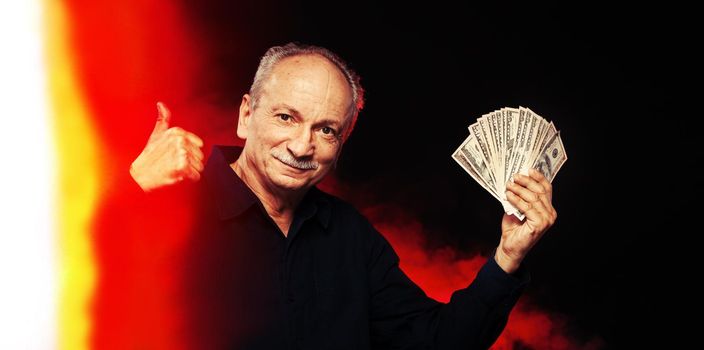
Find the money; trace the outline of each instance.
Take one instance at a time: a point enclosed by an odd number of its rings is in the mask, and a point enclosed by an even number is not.
[[[566,153],[559,132],[553,123],[547,121],[529,108],[511,108],[507,107],[484,115],[468,127],[470,134],[453,153],[452,157],[471,177],[500,202],[505,212],[524,220],[525,215],[507,201],[506,194],[506,184],[516,173],[527,175],[530,168],[538,170],[551,182],[567,159]]]

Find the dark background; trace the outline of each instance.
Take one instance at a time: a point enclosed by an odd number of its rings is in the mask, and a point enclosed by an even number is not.
[[[338,179],[357,190],[346,198],[359,206],[381,202],[399,206],[428,227],[430,248],[449,245],[464,253],[488,252],[497,244],[501,207],[449,157],[468,134],[467,126],[483,114],[505,106],[527,106],[558,126],[569,158],[555,180],[554,204],[559,216],[557,223],[529,255],[528,262],[534,279],[527,293],[540,307],[566,316],[569,335],[577,339],[602,338],[607,348],[635,348],[682,341],[689,334],[677,315],[691,312],[694,291],[687,268],[695,259],[686,249],[699,232],[696,208],[699,176],[695,169],[701,159],[695,130],[701,109],[695,96],[696,86],[694,48],[702,42],[695,37],[694,11],[675,6],[627,7],[573,3],[552,7],[531,4],[496,6],[491,8],[434,1],[415,5],[360,1],[351,3],[259,1],[248,3],[208,0],[184,4],[208,65],[202,70],[202,86],[194,86],[193,99],[216,106],[223,111],[235,112],[243,92],[247,90],[259,58],[269,46],[294,41],[325,46],[343,56],[362,77],[367,102],[335,172]],[[227,115],[210,124],[234,126]]]

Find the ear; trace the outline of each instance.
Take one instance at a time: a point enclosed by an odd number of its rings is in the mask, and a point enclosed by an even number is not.
[[[241,104],[239,110],[239,115],[237,127],[237,136],[242,139],[246,140],[249,122],[253,112],[250,107],[251,105],[251,96],[248,94],[244,94],[242,98]]]

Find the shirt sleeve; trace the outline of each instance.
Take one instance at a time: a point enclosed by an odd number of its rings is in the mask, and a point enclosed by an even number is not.
[[[444,304],[427,297],[425,293],[403,273],[399,267],[399,258],[385,238],[372,228],[374,234],[371,238],[369,268],[371,295],[371,331],[372,341],[378,348],[423,348],[446,349],[485,349],[490,347],[504,329],[510,312],[530,278],[523,266],[511,276],[503,271],[492,258],[488,259],[469,286],[454,292],[449,303]]]

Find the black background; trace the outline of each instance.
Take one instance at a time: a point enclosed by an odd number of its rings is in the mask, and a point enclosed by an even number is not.
[[[435,1],[413,5],[360,1],[351,3],[259,1],[255,4],[208,0],[184,4],[209,66],[203,68],[203,85],[194,87],[194,99],[204,99],[229,113],[235,111],[251,80],[259,58],[269,46],[294,41],[325,46],[343,56],[362,77],[367,104],[337,166],[336,177],[365,195],[350,194],[348,199],[360,206],[381,202],[400,206],[434,233],[427,238],[430,246],[450,245],[467,254],[488,251],[497,244],[501,206],[475,182],[449,156],[468,134],[467,126],[483,114],[505,106],[526,106],[555,123],[560,131],[569,159],[554,181],[554,203],[560,218],[527,259],[534,279],[527,293],[540,307],[567,316],[569,336],[579,339],[601,337],[608,348],[635,348],[679,341],[688,335],[677,315],[690,312],[694,276],[686,272],[695,258],[686,249],[700,230],[697,209],[699,151],[696,127],[701,108],[697,90],[695,47],[702,42],[696,38],[694,11],[675,6],[629,7],[572,3],[551,7],[528,4],[484,7]]]

